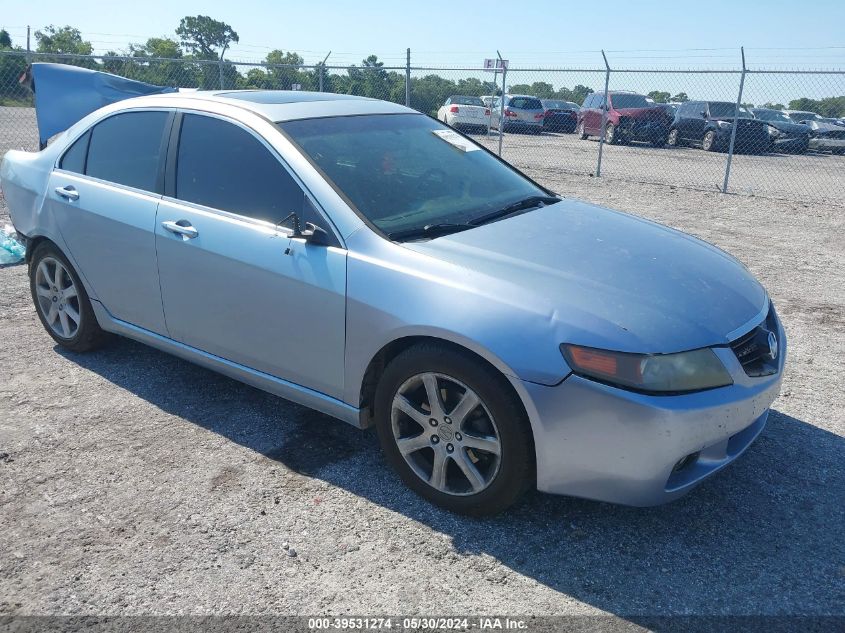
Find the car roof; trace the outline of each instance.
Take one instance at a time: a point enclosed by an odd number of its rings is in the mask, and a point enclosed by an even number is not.
[[[352,95],[301,91],[245,90],[218,90],[214,91],[183,91],[138,97],[119,102],[122,105],[136,107],[141,106],[190,107],[200,106],[205,101],[233,106],[254,112],[274,122],[301,119],[332,116],[350,116],[366,114],[375,114],[420,113],[404,106],[385,101]]]

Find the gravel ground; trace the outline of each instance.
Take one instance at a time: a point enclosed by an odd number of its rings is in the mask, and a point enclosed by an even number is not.
[[[638,509],[534,493],[506,514],[486,521],[461,518],[433,508],[410,493],[384,465],[374,436],[125,339],[91,355],[75,355],[57,348],[40,326],[31,303],[24,266],[0,268],[0,576],[0,615],[49,614],[539,614],[614,614],[635,623],[650,615],[693,614],[845,615],[845,371],[845,274],[845,229],[841,208],[704,192],[563,174],[545,167],[528,173],[561,192],[652,218],[707,239],[739,257],[768,287],[785,323],[790,344],[787,376],[766,430],[747,454],[683,499],[660,508]]]

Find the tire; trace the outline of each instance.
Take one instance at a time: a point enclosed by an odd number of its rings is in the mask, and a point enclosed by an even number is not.
[[[44,328],[58,344],[74,352],[87,352],[102,346],[110,336],[100,328],[85,289],[78,275],[62,252],[53,243],[45,241],[38,245],[33,253],[29,268],[30,288],[36,311]]]
[[[575,129],[575,133],[580,140],[586,140],[589,136],[585,133],[584,120],[578,122]]]
[[[607,123],[605,127],[604,136],[604,142],[609,145],[613,145],[617,144],[618,140],[618,136],[616,133],[616,126],[612,123]]]
[[[443,345],[424,343],[410,348],[396,357],[386,368],[377,386],[374,411],[378,436],[386,459],[408,487],[429,501],[452,512],[474,516],[497,514],[513,504],[534,482],[533,440],[526,416],[505,378],[493,369],[467,354]],[[478,397],[478,403],[461,415],[458,406],[469,395]],[[429,393],[440,394],[443,413],[430,405]],[[403,439],[406,447],[404,456],[398,445]],[[436,477],[434,466],[444,464],[438,471],[442,476]]]
[[[703,138],[702,143],[702,148],[706,151],[716,151],[716,133],[712,130],[706,132]]]
[[[676,128],[672,128],[669,132],[665,143],[671,147],[681,147],[681,142],[679,134],[679,130]]]

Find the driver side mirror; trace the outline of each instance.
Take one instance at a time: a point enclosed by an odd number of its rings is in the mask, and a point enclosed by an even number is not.
[[[328,246],[330,242],[328,234],[325,229],[311,222],[306,222],[304,230],[300,231],[298,235],[294,234],[290,237],[295,238],[303,238],[308,243],[321,246]]]
[[[300,216],[297,212],[292,212],[278,224],[284,224],[288,219],[292,220],[292,233],[290,237],[293,239],[302,239],[307,243],[323,246],[331,245],[331,241],[327,232],[322,227],[310,222],[306,222],[304,230],[302,229]]]
[[[700,116],[703,118],[707,118],[707,112],[705,111],[700,111]]]

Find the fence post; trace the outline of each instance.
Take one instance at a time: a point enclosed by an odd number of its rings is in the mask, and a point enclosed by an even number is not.
[[[504,110],[505,106],[506,86],[507,65],[505,63],[499,51],[497,49],[497,55],[503,70],[502,78],[502,93],[500,101],[500,119],[499,124],[498,155],[500,158],[502,154],[502,149],[505,123]]]
[[[735,115],[731,133],[724,180],[722,193],[727,193],[727,191],[733,156],[739,115],[739,109],[741,105],[744,87],[744,83],[746,72],[746,66],[744,52],[744,47],[741,47],[742,67],[742,71],[738,95],[735,107]]]
[[[599,148],[597,162],[596,177],[601,177],[601,170],[605,132],[605,128],[607,120],[607,102],[609,85],[610,67],[604,50],[601,51],[606,68],[606,72],[604,94],[602,105],[602,115],[599,139]]]
[[[331,54],[330,50],[320,65],[319,72],[319,91],[323,93],[324,85],[324,78],[325,68],[327,60]]]
[[[406,54],[406,62],[405,85],[405,106],[410,108],[411,100],[411,49],[407,47]]]

